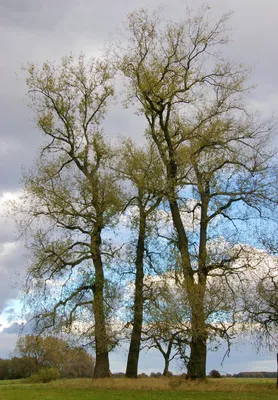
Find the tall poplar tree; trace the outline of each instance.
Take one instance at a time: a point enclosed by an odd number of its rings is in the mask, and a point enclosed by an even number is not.
[[[35,314],[34,316],[39,332],[49,329],[74,329],[74,324],[78,316],[83,316],[84,329],[89,330],[90,341],[94,342],[96,354],[95,377],[106,377],[110,375],[108,354],[112,343],[108,321],[109,308],[105,300],[108,282],[105,276],[105,262],[109,259],[110,245],[102,238],[105,228],[113,226],[118,213],[122,206],[122,196],[121,191],[109,166],[114,154],[106,143],[102,134],[101,123],[105,114],[108,100],[114,94],[112,74],[106,62],[92,59],[87,62],[82,54],[78,59],[71,57],[64,57],[60,65],[46,63],[39,69],[32,64],[27,67],[27,83],[29,90],[30,105],[34,112],[38,126],[44,134],[45,144],[37,164],[24,178],[27,210],[29,221],[33,221],[34,228],[30,247],[32,256],[28,271],[27,288]]]

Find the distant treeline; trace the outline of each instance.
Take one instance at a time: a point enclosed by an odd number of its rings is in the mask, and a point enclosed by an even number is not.
[[[220,372],[218,377],[243,378],[276,378],[276,372],[270,372],[262,371],[260,372],[241,372],[237,374],[231,374],[221,375]],[[138,378],[148,378],[146,377],[155,378],[159,378],[163,377],[163,374],[159,372],[151,372],[149,375],[142,373],[138,375]],[[113,379],[114,378],[124,378],[125,374],[122,372],[117,372],[112,374]],[[187,375],[185,373],[180,375],[176,375],[169,371],[167,376],[179,376],[186,379]],[[210,373],[208,376],[211,377],[217,377]]]
[[[262,371],[260,372],[241,372],[237,374],[233,374],[232,376],[236,378],[276,378],[277,374],[276,372]]]

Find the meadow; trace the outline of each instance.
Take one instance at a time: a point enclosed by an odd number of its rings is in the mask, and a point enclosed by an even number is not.
[[[262,378],[232,378],[210,379],[200,382],[189,382],[177,377],[170,378],[160,378],[120,379],[113,378],[96,380],[86,379],[62,379],[54,382],[43,384],[33,384],[25,383],[24,380],[4,381],[0,381],[0,400],[111,400],[109,399],[118,400],[182,400],[252,400],[261,399],[266,400],[277,399],[278,392],[275,379]]]

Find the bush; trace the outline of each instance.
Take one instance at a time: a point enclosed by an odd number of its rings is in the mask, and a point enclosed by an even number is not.
[[[148,375],[146,373],[142,373],[138,375],[138,378],[148,378]]]
[[[118,373],[113,373],[111,376],[114,378],[124,378],[125,377],[125,373],[121,372],[116,372]]]
[[[221,378],[221,376],[220,372],[216,370],[212,370],[211,372],[210,370],[209,376],[212,378]]]
[[[162,377],[162,374],[160,372],[154,373],[156,372],[151,372],[150,375],[151,378],[158,378]]]
[[[43,368],[39,370],[39,372],[27,378],[27,381],[31,383],[47,383],[58,379],[60,376],[59,370],[57,368],[51,367],[53,368]]]

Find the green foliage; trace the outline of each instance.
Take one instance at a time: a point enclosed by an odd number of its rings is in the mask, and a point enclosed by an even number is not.
[[[22,357],[13,357],[10,359],[0,359],[0,380],[11,379],[18,379],[25,378],[29,376],[33,373],[37,371],[37,366],[36,362],[34,358],[29,356],[24,356]]]
[[[53,367],[48,367],[50,368],[43,368],[38,371],[39,372],[35,374],[30,376],[26,381],[28,383],[46,383],[57,380],[60,376],[59,370],[57,368]]]

